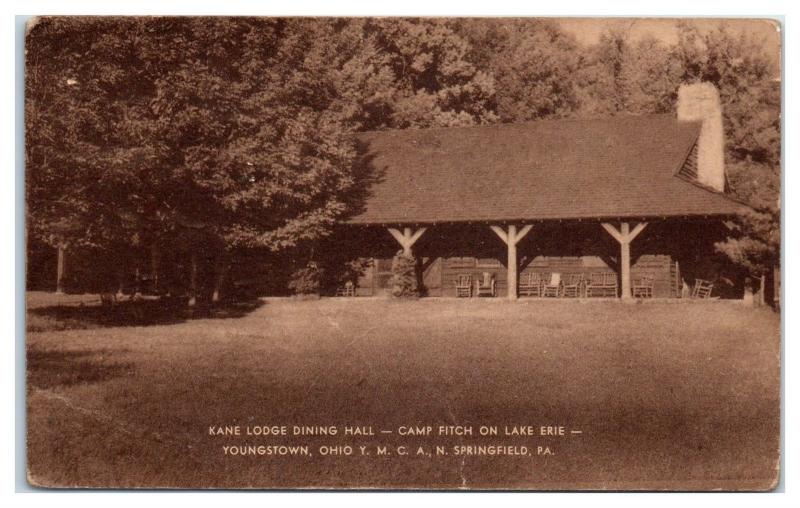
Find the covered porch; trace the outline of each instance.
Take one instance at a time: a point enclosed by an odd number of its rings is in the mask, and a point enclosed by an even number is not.
[[[745,275],[714,250],[714,242],[723,239],[729,230],[719,218],[680,218],[549,221],[521,222],[484,222],[378,225],[350,228],[342,232],[341,240],[347,249],[366,261],[361,275],[354,283],[356,296],[377,296],[389,292],[392,257],[400,250],[415,257],[417,265],[417,280],[421,295],[443,297],[472,296],[490,296],[514,299],[526,297],[618,298],[624,300],[636,298],[678,298],[690,295],[696,279],[709,280],[715,284],[714,296],[740,298]],[[555,285],[545,293],[544,285]],[[463,286],[466,282],[471,286],[467,292]]]

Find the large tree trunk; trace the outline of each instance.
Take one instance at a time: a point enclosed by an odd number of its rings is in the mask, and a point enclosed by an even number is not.
[[[193,251],[191,254],[190,269],[190,281],[189,296],[188,307],[193,307],[197,304],[198,282],[198,268],[199,261],[197,252]]]
[[[57,269],[57,276],[56,293],[63,294],[65,290],[65,280],[66,258],[66,249],[65,245],[61,244],[58,246]]]
[[[124,295],[125,271],[124,268],[118,268],[116,273],[117,281],[117,290],[116,294],[118,298],[122,298]]]
[[[159,250],[158,245],[154,243],[151,246],[151,260],[150,266],[152,285],[152,292],[157,295],[159,291],[159,276],[160,254]]]
[[[141,271],[139,266],[139,262],[137,259],[137,264],[135,270],[135,281],[134,296],[139,299],[142,295],[141,286]]]
[[[221,297],[221,289],[227,270],[227,257],[222,253],[217,260],[215,283],[212,298],[212,302],[215,303],[219,302]]]

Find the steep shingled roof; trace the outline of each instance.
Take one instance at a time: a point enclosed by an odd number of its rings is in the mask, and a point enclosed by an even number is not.
[[[443,222],[666,217],[683,216],[731,216],[744,206],[726,196],[703,187],[678,174],[698,138],[700,123],[678,122],[673,115],[644,116],[622,116],[592,120],[558,120],[470,127],[372,132],[359,134],[358,139],[379,179],[371,188],[363,211],[348,221],[354,224],[423,223]]]

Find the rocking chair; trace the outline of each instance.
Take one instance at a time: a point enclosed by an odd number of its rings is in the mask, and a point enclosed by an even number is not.
[[[533,272],[525,274],[524,278],[520,281],[519,288],[519,296],[528,296],[541,297],[543,294],[543,290],[544,282],[549,279],[549,274],[545,274]]]
[[[609,272],[596,272],[590,274],[590,278],[585,290],[587,298],[592,297],[619,297],[616,274]]]
[[[478,280],[476,286],[476,296],[489,296],[494,297],[496,294],[496,283],[494,275],[488,272],[484,272],[482,280]]]
[[[578,298],[582,296],[584,281],[584,276],[581,272],[577,274],[574,273],[566,275],[563,290],[563,297]]]
[[[336,293],[337,296],[350,297],[356,297],[355,290],[355,286],[352,281],[348,281],[341,287],[337,288]]]
[[[634,298],[653,298],[654,277],[650,275],[644,275],[639,278],[635,280],[632,289]]]
[[[468,274],[463,274],[458,276],[456,283],[456,297],[471,297],[473,288],[472,283],[472,276]]]
[[[551,274],[550,281],[544,285],[543,292],[543,297],[558,297],[562,295],[562,291],[563,283],[561,279],[561,274],[556,272]]]
[[[711,281],[700,279],[696,279],[694,287],[692,293],[692,298],[699,299],[706,299],[710,298],[714,285]]]

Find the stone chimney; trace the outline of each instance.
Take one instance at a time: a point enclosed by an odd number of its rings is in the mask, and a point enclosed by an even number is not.
[[[707,81],[701,83],[681,85],[678,92],[677,118],[681,121],[702,121],[702,126],[698,141],[697,154],[697,174],[699,183],[724,193],[725,187],[724,134],[722,120],[722,114],[718,92],[715,86]]]

